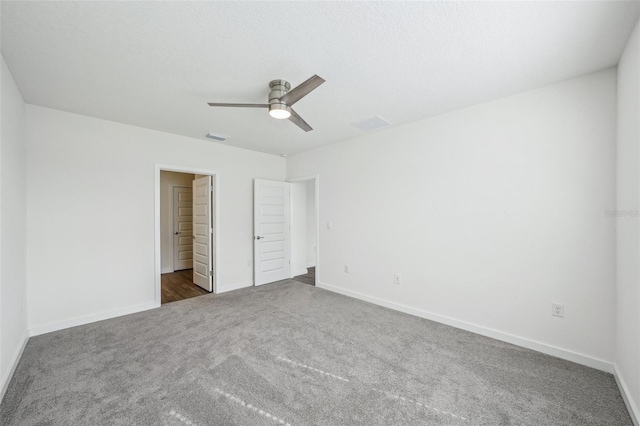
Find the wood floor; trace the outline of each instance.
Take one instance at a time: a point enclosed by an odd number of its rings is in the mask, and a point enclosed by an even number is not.
[[[208,294],[208,292],[194,284],[192,280],[192,269],[188,269],[171,273],[161,274],[161,303],[163,304]]]
[[[306,268],[308,269],[308,273],[306,274],[294,277],[293,279],[297,281],[312,285],[315,285],[315,267],[309,267],[311,268]]]
[[[163,304],[208,294],[208,292],[194,284],[192,280],[192,269],[188,269],[171,273],[166,273],[161,275],[161,303]],[[294,277],[293,279],[300,282],[311,285],[315,285],[315,267],[310,267],[307,274]]]

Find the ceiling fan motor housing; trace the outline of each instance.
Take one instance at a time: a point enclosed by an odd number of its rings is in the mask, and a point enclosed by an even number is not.
[[[269,87],[271,90],[269,94],[269,104],[283,104],[280,100],[284,95],[288,93],[291,88],[290,83],[284,80],[278,79],[279,80],[274,80],[269,83]]]

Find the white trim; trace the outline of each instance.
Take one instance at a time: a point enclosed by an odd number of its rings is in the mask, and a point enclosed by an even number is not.
[[[21,358],[29,338],[29,334],[28,331],[23,335],[21,343],[15,352],[9,364],[9,368],[6,374],[2,379],[0,390],[0,402],[1,402],[5,394],[10,382],[17,367]]]
[[[218,293],[218,286],[220,274],[218,273],[221,266],[220,255],[221,248],[220,247],[220,225],[219,227],[220,219],[220,195],[219,197],[220,189],[220,174],[216,172],[210,175],[213,176],[212,181],[212,186],[214,193],[214,197],[212,201],[214,204],[214,218],[215,222],[214,226],[215,230],[215,238],[214,243],[216,252],[215,253],[214,266],[213,264],[214,271],[213,294]]]
[[[253,280],[246,280],[248,281],[243,281],[241,282],[223,285],[220,285],[218,289],[218,294],[226,292],[240,289],[244,288],[251,287],[255,284]]]
[[[313,262],[308,262],[305,267],[308,268],[315,267],[315,264],[317,263]]]
[[[214,176],[214,180],[213,185],[214,189],[215,219],[215,242],[216,250],[214,262],[214,274],[213,293],[218,293],[218,285],[221,265],[220,256],[221,251],[219,234],[220,226],[220,174],[214,170],[196,168],[187,166],[173,165],[154,163],[154,206],[155,212],[154,219],[155,223],[154,230],[154,247],[155,252],[154,260],[155,302],[157,306],[161,306],[161,250],[160,195],[160,171],[168,171],[195,174]]]
[[[29,335],[31,337],[51,332],[91,323],[135,313],[157,308],[161,305],[154,302],[149,302],[143,304],[117,309],[97,314],[94,314],[78,317],[68,320],[41,325],[29,328]]]
[[[155,304],[160,307],[161,303],[161,241],[161,234],[160,230],[161,226],[160,214],[161,210],[160,205],[161,194],[160,189],[160,173],[161,169],[158,164],[155,164],[154,169],[154,294]]]
[[[286,179],[290,183],[294,182],[314,180],[315,184],[315,189],[316,231],[316,254],[315,265],[308,266],[309,267],[315,266],[315,282],[318,283],[320,282],[320,181],[320,174],[313,175],[293,178]]]
[[[305,275],[309,272],[308,271],[305,267],[305,269],[294,270],[291,274],[292,279],[294,276]]]
[[[618,366],[614,363],[614,372],[613,374],[627,409],[628,410],[633,423],[636,426],[640,426],[640,411],[635,403],[632,398],[629,390],[624,379],[620,373]]]
[[[172,269],[174,268],[167,269],[169,268],[164,268],[161,270],[161,274],[170,273],[176,272]]]
[[[613,363],[593,357],[533,340],[514,335],[490,328],[440,315],[387,300],[346,289],[317,281],[315,286],[331,291],[399,311],[468,331],[505,342],[530,349],[553,356],[610,373],[614,373],[614,367]]]
[[[165,232],[169,232],[170,237],[168,251],[169,249],[171,254],[170,261],[170,268],[171,272],[175,272],[174,266],[175,262],[173,230],[173,223],[174,197],[173,193],[174,189],[174,184],[169,184],[169,194],[165,194],[170,198],[170,208],[168,214],[168,224],[170,231],[165,229]],[[161,217],[162,215],[162,193],[160,197],[161,207]],[[161,230],[161,241],[162,239],[162,228]],[[162,251],[161,253],[161,260],[162,258]],[[163,270],[167,270],[164,267]],[[162,179],[162,172],[161,177]]]
[[[315,278],[314,282],[319,282],[320,280],[320,222],[320,176],[316,174],[315,179],[315,193],[316,225],[316,245],[315,274]]]

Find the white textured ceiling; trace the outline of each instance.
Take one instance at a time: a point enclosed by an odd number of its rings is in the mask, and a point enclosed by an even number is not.
[[[639,13],[639,2],[211,2],[2,2],[2,53],[27,103],[34,104],[201,139],[208,131],[232,136],[225,144],[276,154],[301,152],[363,134],[349,124],[378,115],[395,125],[541,86],[616,65]],[[274,120],[262,109],[210,108],[206,102],[266,103],[268,81],[281,77],[295,86],[315,73],[328,81],[294,106],[296,110],[315,129],[307,134],[286,120]]]

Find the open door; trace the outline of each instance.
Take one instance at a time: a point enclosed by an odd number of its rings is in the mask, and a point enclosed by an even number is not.
[[[214,239],[214,227],[212,210],[213,204],[213,187],[212,176],[205,176],[193,180],[193,283],[212,293],[214,275],[213,267],[214,251],[215,247],[213,243]]]
[[[289,239],[289,223],[290,217],[289,202],[289,183],[285,182],[255,179],[254,185],[254,285],[261,285],[290,278]]]
[[[175,186],[173,190],[173,270],[176,271],[193,268],[193,242],[192,238],[193,232],[193,197],[192,188]]]

